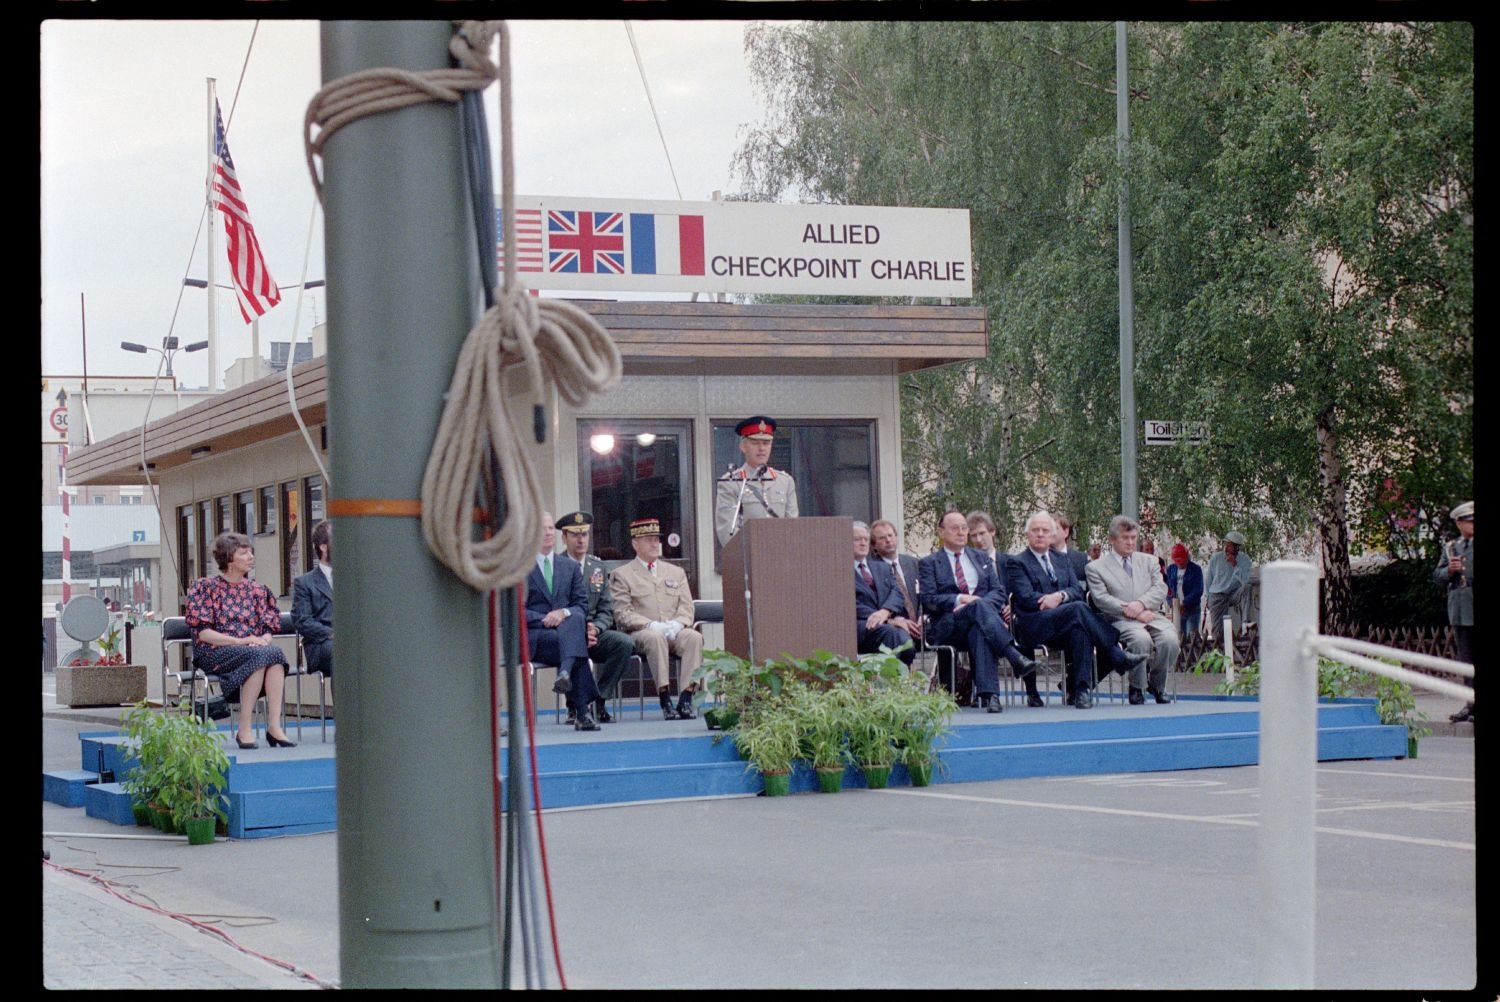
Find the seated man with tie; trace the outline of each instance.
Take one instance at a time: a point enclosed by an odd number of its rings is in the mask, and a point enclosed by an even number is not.
[[[332,680],[332,663],[333,600],[331,574],[331,523],[322,520],[314,528],[310,539],[317,558],[317,566],[307,573],[294,579],[292,612],[294,628],[302,638],[308,671],[321,673]]]
[[[735,425],[735,431],[740,437],[739,447],[744,457],[743,465],[720,478],[716,485],[715,500],[715,530],[720,545],[726,544],[742,528],[745,521],[755,518],[770,517],[795,518],[799,514],[795,482],[789,473],[769,467],[776,424],[770,417],[759,415],[744,420]]]
[[[1014,606],[1016,629],[1029,643],[1060,647],[1066,650],[1072,671],[1070,703],[1081,710],[1093,707],[1094,648],[1104,652],[1111,669],[1123,672],[1146,661],[1145,654],[1123,652],[1117,645],[1120,635],[1085,604],[1085,585],[1078,581],[1069,562],[1051,550],[1056,526],[1049,513],[1043,511],[1033,514],[1026,523],[1027,547],[1007,562],[1007,581]]]
[[[569,707],[575,715],[575,730],[600,730],[593,714],[598,695],[587,658],[586,591],[582,572],[576,561],[554,554],[556,530],[551,513],[542,512],[543,533],[538,549],[537,566],[527,575],[525,610],[529,658],[535,662],[558,666],[559,672],[553,688],[556,693],[566,694]]]
[[[702,662],[703,635],[691,628],[694,621],[694,603],[685,570],[662,559],[661,529],[658,518],[640,518],[630,523],[630,538],[637,558],[615,569],[610,578],[616,626],[631,636],[636,650],[647,662],[655,679],[664,720],[695,718],[691,697],[697,686],[689,681]],[[670,698],[669,653],[680,658],[680,680],[684,684],[674,711]]]
[[[1000,614],[1007,596],[987,555],[967,546],[969,524],[961,511],[950,510],[940,519],[939,532],[943,547],[919,562],[919,589],[922,605],[931,618],[929,641],[935,645],[950,645],[967,649],[972,659],[976,690],[988,713],[1000,713],[998,659],[1003,656],[1026,685],[1029,706],[1044,706],[1036,685],[1036,664],[1022,653]]]
[[[1145,654],[1150,660],[1149,680],[1144,662],[1132,668],[1129,680],[1129,702],[1133,705],[1142,705],[1148,692],[1159,705],[1172,702],[1165,692],[1166,673],[1175,665],[1180,648],[1179,636],[1170,619],[1158,611],[1168,593],[1156,556],[1136,551],[1139,524],[1123,513],[1112,520],[1108,532],[1110,549],[1088,565],[1086,571],[1089,594],[1096,608],[1116,628],[1129,651]]]
[[[919,575],[917,558],[911,555],[898,552],[896,525],[887,520],[877,520],[870,525],[871,547],[877,559],[890,567],[895,585],[903,600],[907,624],[905,628],[915,641],[921,639],[921,612],[917,597],[918,579]]]
[[[904,647],[897,656],[909,666],[915,657],[904,601],[888,564],[870,556],[870,528],[863,522],[856,520],[853,524],[854,567],[857,647],[859,653],[877,653],[883,648],[894,650]]]

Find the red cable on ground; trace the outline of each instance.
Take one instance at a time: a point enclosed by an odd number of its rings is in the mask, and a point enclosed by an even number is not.
[[[561,959],[542,817],[542,805],[539,784],[539,770],[536,755],[535,728],[535,709],[532,699],[532,687],[528,684],[522,686],[527,709],[531,774],[541,867],[546,895],[547,911],[557,973],[563,991],[568,989]],[[520,650],[529,651],[525,614],[525,587],[524,582],[517,590],[517,608],[520,627]]]
[[[297,976],[326,988],[331,986],[313,974],[291,963],[261,953],[239,944],[223,930],[215,926],[200,922],[186,915],[170,911],[138,901],[115,890],[111,882],[96,874],[43,860],[43,866],[58,872],[63,872],[82,877],[98,886],[113,897],[144,910],[182,922],[202,932],[207,932],[218,936],[233,948],[290,972]]]

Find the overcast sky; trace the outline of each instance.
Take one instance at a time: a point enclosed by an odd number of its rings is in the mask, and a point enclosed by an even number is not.
[[[158,345],[171,327],[183,276],[206,276],[202,191],[207,161],[206,77],[215,76],[235,164],[269,268],[281,286],[298,283],[314,196],[303,159],[302,124],[306,104],[321,84],[317,23],[263,20],[250,49],[254,21],[44,21],[40,35],[41,130],[42,373],[79,374],[83,366],[80,294],[85,296],[89,375],[151,375],[159,357],[120,351],[121,340]],[[512,21],[518,193],[671,200],[677,197],[623,23],[619,21]],[[744,67],[742,22],[632,21],[684,200],[708,200],[714,190],[735,191],[729,167],[743,127],[761,117]],[[251,337],[230,291],[220,291],[217,314],[222,368],[250,353]],[[174,332],[186,344],[206,337],[207,293],[190,287],[183,294]],[[261,322],[262,348],[293,333],[295,288]],[[173,366],[184,386],[205,385],[207,352],[177,355]],[[305,294],[299,338],[327,314],[321,289]],[[318,213],[306,278],[323,279],[322,213]],[[221,220],[215,219],[219,283],[229,281]],[[486,94],[493,140],[498,131],[493,86]],[[234,95],[248,49],[251,53],[236,105]]]

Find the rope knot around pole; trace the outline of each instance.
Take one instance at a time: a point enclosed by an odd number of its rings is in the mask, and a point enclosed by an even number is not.
[[[562,398],[574,406],[620,382],[622,364],[618,349],[607,332],[586,312],[562,300],[537,300],[515,279],[513,149],[511,130],[509,33],[504,21],[459,21],[448,48],[459,67],[418,72],[376,67],[331,81],[310,101],[304,121],[307,164],[321,202],[321,186],[315,161],[331,134],[359,118],[430,101],[454,102],[498,79],[501,85],[502,215],[506,237],[502,292],[466,338],[453,374],[433,448],[423,479],[421,501],[422,529],[430,550],[465,583],[480,592],[518,585],[530,570],[542,531],[540,515],[545,504],[531,456],[516,427],[503,390],[507,371],[520,366],[526,371],[525,387],[540,401],[548,385],[555,385]],[[490,538],[478,539],[473,518],[475,490],[488,476],[491,456],[503,487],[507,519]],[[499,67],[488,54],[498,36]]]

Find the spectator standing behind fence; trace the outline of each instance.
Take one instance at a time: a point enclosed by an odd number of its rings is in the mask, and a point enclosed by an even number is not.
[[[1435,583],[1447,589],[1447,609],[1450,624],[1453,628],[1457,645],[1457,660],[1471,664],[1475,663],[1472,643],[1475,623],[1473,600],[1473,559],[1474,503],[1470,500],[1455,507],[1450,514],[1459,531],[1459,538],[1448,543],[1434,575]],[[1474,717],[1474,705],[1472,701],[1449,718],[1454,722],[1472,721]]]
[[[1217,647],[1222,641],[1222,620],[1226,614],[1230,616],[1233,632],[1238,634],[1243,621],[1242,602],[1249,592],[1251,575],[1251,559],[1241,551],[1245,544],[1244,537],[1236,530],[1225,534],[1222,550],[1212,556],[1206,573],[1205,590],[1207,594],[1208,630],[1212,643]]]
[[[1184,644],[1198,631],[1202,609],[1201,603],[1204,587],[1203,569],[1190,559],[1189,551],[1183,543],[1173,546],[1171,563],[1167,567],[1165,579],[1168,589],[1170,602],[1174,605],[1181,638]]]

